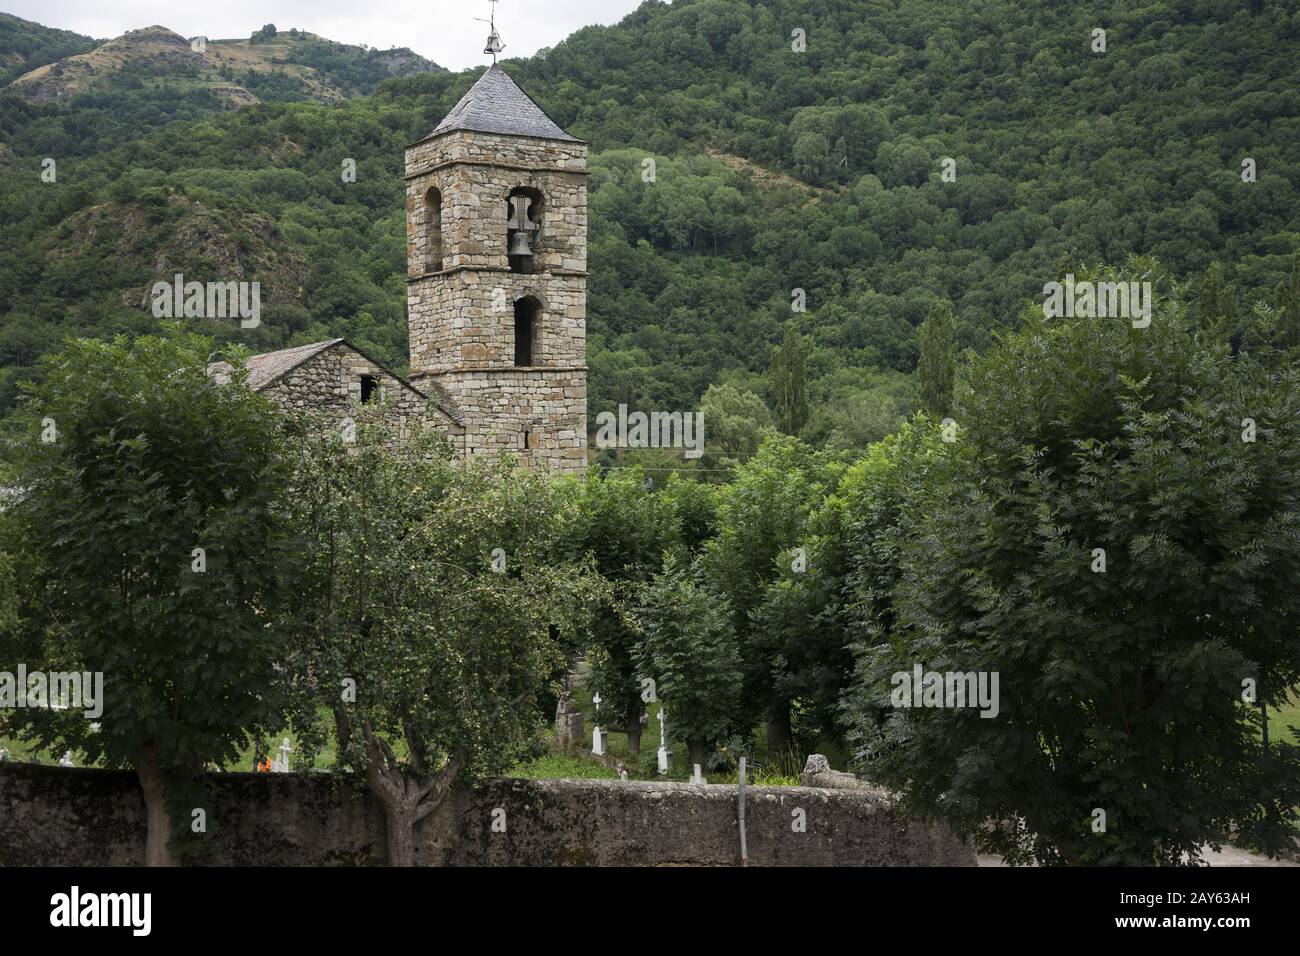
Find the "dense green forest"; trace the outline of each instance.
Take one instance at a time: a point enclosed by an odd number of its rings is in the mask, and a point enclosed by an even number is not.
[[[1239,344],[1262,303],[1281,307],[1298,249],[1300,6],[1293,0],[1244,4],[1222,0],[1065,4],[930,0],[807,2],[680,1],[644,4],[617,26],[586,28],[531,59],[505,61],[506,70],[564,127],[591,144],[589,350],[592,415],[621,401],[645,407],[696,408],[705,397],[743,458],[753,437],[779,427],[827,447],[862,447],[890,432],[921,403],[914,377],[923,320],[937,307],[951,314],[955,349],[979,351],[1062,271],[1150,256],[1186,288],[1193,316],[1205,299]],[[150,89],[114,93],[104,108],[29,103],[0,93],[0,218],[0,407],[12,406],[19,381],[66,335],[152,331],[145,293],[161,274],[209,272],[263,281],[264,323],[247,340],[257,350],[343,335],[400,370],[406,359],[402,148],[437,124],[477,74],[431,73],[383,82],[372,96],[335,103],[277,102],[215,112],[198,102],[152,100]],[[807,409],[781,415],[772,355],[784,341],[806,387]],[[57,160],[57,182],[41,181],[42,158]],[[357,182],[341,181],[343,159],[357,160]],[[644,158],[656,159],[654,182],[642,180]],[[1257,181],[1243,181],[1242,160],[1254,160]],[[1106,30],[1105,52],[1095,52],[1094,29]]]

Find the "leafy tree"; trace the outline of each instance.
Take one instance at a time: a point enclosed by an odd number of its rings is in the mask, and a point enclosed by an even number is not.
[[[1275,374],[1192,335],[1176,299],[1159,296],[1150,328],[1134,329],[1125,319],[1046,321],[1029,309],[1026,327],[978,361],[960,436],[905,506],[913,519],[883,541],[900,552],[900,576],[888,599],[894,621],[877,627],[885,642],[863,649],[854,716],[864,765],[873,777],[903,792],[909,808],[942,819],[1013,862],[1173,865],[1199,860],[1203,844],[1216,844],[1235,822],[1249,828],[1275,853],[1296,825],[1300,750],[1285,743],[1262,747],[1259,707],[1243,701],[1243,681],[1253,681],[1259,701],[1275,707],[1300,677],[1300,644],[1296,643],[1300,542],[1294,530],[1300,497],[1300,392],[1294,367]],[[999,677],[998,715],[988,720],[970,708],[890,707],[895,677],[919,664],[927,671],[996,673]],[[1257,422],[1255,441],[1244,440],[1247,417]]]
[[[926,486],[943,460],[944,445],[937,430],[921,415],[891,436],[871,447],[865,456],[850,466],[824,509],[832,514],[822,521],[837,528],[843,552],[843,601],[847,610],[845,626],[856,645],[876,645],[889,640],[895,632],[894,595],[902,576],[903,545],[909,530],[922,520],[916,489]]]
[[[845,502],[837,490],[816,503],[797,547],[776,563],[776,577],[765,586],[761,601],[750,615],[751,624],[771,649],[772,699],[791,702],[791,739],[785,752],[769,750],[770,756],[793,771],[804,753],[841,748],[844,737],[838,705],[852,674],[850,603],[852,596],[845,580],[855,557],[848,543]]]
[[[458,467],[437,453],[432,436],[422,432],[398,447],[382,424],[361,422],[355,446],[346,446],[329,430],[307,429],[294,483],[295,520],[307,542],[310,559],[296,616],[301,632],[287,664],[298,697],[297,722],[310,733],[318,706],[332,713],[341,762],[357,773],[385,810],[388,865],[409,866],[416,862],[414,826],[435,810],[455,784],[506,770],[536,733],[540,717],[535,704],[540,691],[565,667],[565,646],[587,630],[592,610],[607,598],[602,582],[589,568],[556,560],[569,518],[559,497],[540,477],[505,463],[493,470]]]
[[[775,402],[775,415],[778,428],[787,435],[798,435],[807,421],[808,415],[805,375],[805,349],[799,330],[791,323],[786,329],[781,347],[774,353],[771,370]]]
[[[705,433],[705,461],[712,465],[734,466],[754,454],[765,438],[774,432],[771,413],[760,397],[749,391],[742,391],[731,385],[713,385],[707,390],[700,403],[700,410],[703,414]]]
[[[829,175],[832,168],[832,162],[830,154],[830,143],[821,132],[809,132],[800,136],[794,145],[794,162],[796,170],[803,176],[813,181],[822,181]]]
[[[587,646],[591,687],[601,692],[610,730],[627,734],[629,751],[638,754],[646,709],[641,680],[653,676],[638,669],[635,647],[639,634],[626,615],[637,599],[638,590],[662,570],[665,556],[671,552],[688,561],[712,533],[713,507],[711,486],[673,474],[659,488],[647,488],[646,476],[637,468],[607,474],[597,469],[589,472],[575,506],[576,516],[570,535],[574,558],[591,555],[600,574],[610,583],[609,601],[594,617]]]
[[[610,730],[627,733],[629,752],[639,752],[644,706],[641,683],[642,676],[634,658],[635,631],[622,612],[638,588],[661,570],[664,552],[671,546],[674,536],[673,517],[668,497],[646,490],[644,475],[637,469],[605,475],[597,469],[588,474],[579,503],[574,543],[576,553],[593,555],[598,572],[611,583],[610,601],[594,618],[589,646],[590,686],[601,693]]]
[[[1279,285],[1276,296],[1279,315],[1279,347],[1286,349],[1300,348],[1300,251],[1293,255],[1291,271]]]
[[[14,556],[11,550],[12,545],[6,547],[6,543],[0,542],[0,564],[0,635],[12,633],[19,626],[17,581]],[[0,508],[5,506],[0,503]],[[0,523],[4,523],[1,517]]]
[[[920,329],[920,356],[917,367],[922,407],[936,420],[946,417],[951,410],[956,371],[956,358],[954,338],[954,317],[949,307],[942,303],[935,302]]]
[[[72,669],[103,673],[106,703],[96,728],[78,712],[28,710],[24,732],[54,749],[77,749],[109,767],[133,766],[142,788],[148,813],[147,863],[164,866],[176,860],[173,830],[189,834],[191,804],[179,800],[206,765],[234,760],[251,730],[278,720],[273,668],[284,652],[279,629],[269,626],[293,569],[278,498],[286,478],[274,405],[244,388],[242,371],[229,386],[216,386],[206,373],[212,340],[174,333],[112,342],[76,340],[42,362],[43,380],[29,391],[20,417],[26,441],[19,445],[15,483],[25,496],[9,516],[20,524],[26,595],[19,644],[55,670]]]
[[[634,655],[643,673],[654,674],[668,725],[675,738],[687,741],[691,763],[704,765],[708,745],[735,732],[741,716],[742,662],[726,598],[710,590],[699,568],[670,555],[662,572],[641,589],[633,619],[642,634]]]
[[[792,550],[804,542],[810,516],[834,474],[825,461],[794,439],[780,438],[767,441],[756,456],[739,467],[733,482],[720,489],[718,496],[718,536],[706,546],[703,563],[714,588],[726,595],[733,614],[733,627],[743,653],[745,680],[744,700],[750,717],[764,720],[767,725],[768,751],[773,754],[785,755],[791,752],[791,697],[782,678],[788,663],[783,631],[756,612],[763,602],[766,589],[779,577],[782,565],[789,567],[796,561]]]
[[[1234,289],[1227,280],[1222,264],[1215,262],[1202,275],[1197,286],[1196,309],[1199,326],[1211,337],[1222,340],[1228,339],[1234,332],[1235,314]]]

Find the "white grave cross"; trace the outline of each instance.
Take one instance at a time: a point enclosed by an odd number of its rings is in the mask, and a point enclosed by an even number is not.
[[[284,738],[280,749],[280,757],[273,761],[272,772],[285,773],[289,773],[289,755],[293,749],[288,738]]]
[[[666,708],[661,704],[658,714],[658,718],[660,725],[660,735],[661,739],[660,746],[658,750],[658,773],[661,775],[667,774],[669,767],[669,753],[666,747],[665,720]]]
[[[593,729],[593,742],[592,753],[597,756],[604,756],[603,736],[599,726],[599,707],[602,700],[598,691],[593,697],[593,703],[595,707],[595,723]]]

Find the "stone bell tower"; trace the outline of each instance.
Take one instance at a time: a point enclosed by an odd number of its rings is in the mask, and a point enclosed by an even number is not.
[[[409,329],[411,378],[417,388],[443,390],[459,407],[466,429],[464,445],[466,460],[509,449],[531,467],[580,475],[586,466],[586,270],[587,266],[586,145],[561,129],[494,63],[430,134],[406,149]]]

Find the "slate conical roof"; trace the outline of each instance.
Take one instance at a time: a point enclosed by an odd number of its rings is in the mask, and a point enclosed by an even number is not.
[[[573,141],[579,141],[559,127],[509,76],[499,65],[493,64],[458,102],[429,136],[435,136],[452,130],[465,130]]]

